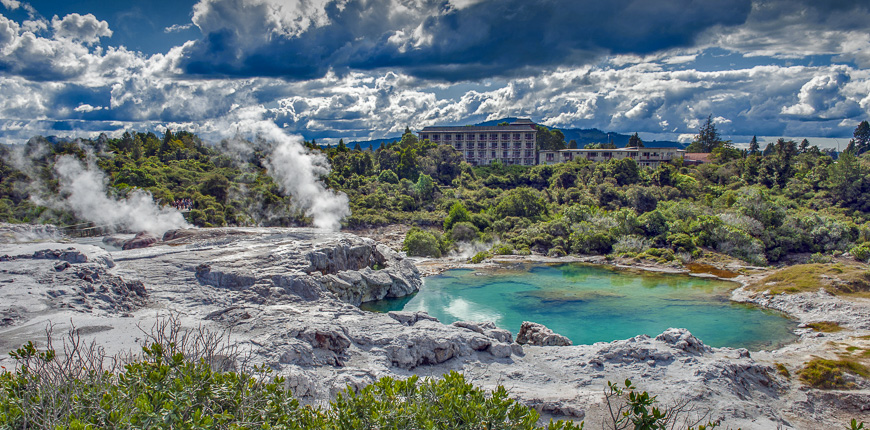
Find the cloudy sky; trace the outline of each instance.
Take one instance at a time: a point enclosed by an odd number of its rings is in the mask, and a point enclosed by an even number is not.
[[[19,143],[34,135],[117,135],[126,130],[189,129],[212,139],[230,135],[241,120],[265,119],[306,138],[360,140],[398,135],[407,126],[414,130],[432,124],[464,124],[519,115],[549,126],[638,133],[646,139],[687,139],[710,114],[723,134],[739,143],[755,135],[768,137],[806,137],[821,143],[846,143],[858,122],[870,118],[870,2],[863,0],[185,0],[120,1],[0,0],[0,142]]]

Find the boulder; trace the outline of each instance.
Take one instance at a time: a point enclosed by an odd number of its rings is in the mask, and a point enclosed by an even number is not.
[[[524,321],[517,335],[516,343],[537,346],[569,346],[573,343],[566,337],[555,333],[544,325],[532,322]]]
[[[125,242],[122,247],[123,250],[127,250],[148,247],[159,241],[157,237],[150,233],[146,232],[140,232],[133,238]]]
[[[712,352],[712,348],[706,345],[700,340],[692,335],[687,329],[681,328],[669,328],[669,329],[657,336],[655,339],[666,343],[677,349],[685,351],[692,354],[702,354]]]

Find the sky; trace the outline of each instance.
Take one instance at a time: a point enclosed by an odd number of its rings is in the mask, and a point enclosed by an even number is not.
[[[756,134],[763,143],[780,137],[805,138],[824,147],[845,146],[859,122],[870,118],[870,3],[866,0],[467,0],[261,0],[41,1],[0,0],[0,142],[21,143],[35,135],[94,137],[102,133],[117,137],[126,130],[163,132],[166,128],[190,130],[214,141],[230,136],[240,123],[253,120],[272,121],[288,133],[324,142],[364,140],[400,135],[406,126],[415,131],[430,125],[460,125],[507,117],[529,117],[540,124],[561,128],[591,128],[639,135],[645,139],[689,141],[709,115],[724,137],[743,144]]]

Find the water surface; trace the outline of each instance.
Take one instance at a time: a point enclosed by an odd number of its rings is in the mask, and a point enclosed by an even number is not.
[[[459,320],[489,321],[516,334],[523,320],[538,322],[569,338],[577,345],[628,338],[641,334],[654,336],[671,327],[686,328],[707,344],[716,347],[743,347],[753,350],[776,348],[797,338],[791,333],[796,324],[782,314],[728,301],[729,292],[736,287],[734,283],[682,275],[638,273],[582,264],[563,264],[559,265],[537,265],[487,270],[450,270],[440,275],[425,278],[423,287],[415,296],[363,304],[364,309],[383,312],[392,310],[425,311],[447,324]]]

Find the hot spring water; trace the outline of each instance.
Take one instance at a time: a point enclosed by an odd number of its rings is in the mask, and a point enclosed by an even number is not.
[[[679,275],[631,272],[578,264],[516,266],[510,269],[476,270],[450,270],[440,275],[425,278],[424,285],[415,296],[362,304],[364,309],[381,312],[394,310],[425,311],[445,323],[462,320],[489,321],[516,334],[523,320],[537,322],[571,339],[575,345],[629,338],[641,334],[655,336],[670,327],[686,328],[708,345],[716,347],[742,347],[754,350],[776,348],[797,338],[792,332],[796,324],[782,314],[728,301],[729,292],[737,285],[729,282]]]

